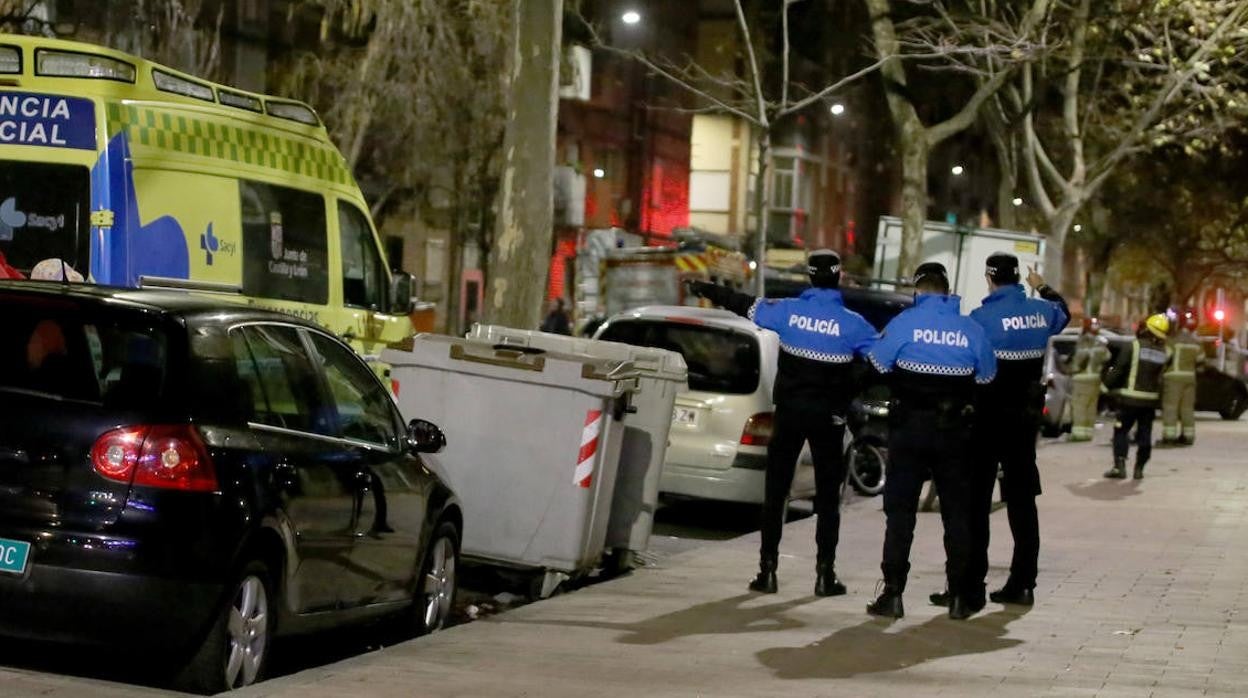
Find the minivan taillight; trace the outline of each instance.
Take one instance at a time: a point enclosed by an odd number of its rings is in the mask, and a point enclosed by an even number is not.
[[[118,428],[105,433],[98,438],[91,451],[92,464],[97,473],[108,479],[142,486],[189,491],[216,491],[217,482],[211,460],[197,430],[189,425],[137,425]]]
[[[768,412],[756,414],[747,419],[740,440],[740,445],[764,446],[768,445],[772,436],[774,423],[773,413]]]

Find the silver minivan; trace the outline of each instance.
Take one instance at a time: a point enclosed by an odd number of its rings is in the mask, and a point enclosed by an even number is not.
[[[762,503],[767,447],[772,432],[773,408],[771,393],[775,377],[779,337],[726,310],[679,306],[650,306],[614,315],[594,334],[596,339],[679,351],[688,365],[688,389],[677,394],[667,455],[661,479],[661,493],[734,502]],[[802,452],[793,486],[793,498],[808,498],[814,495],[814,470],[808,448]]]

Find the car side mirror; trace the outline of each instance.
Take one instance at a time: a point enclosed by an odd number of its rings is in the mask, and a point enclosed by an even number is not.
[[[409,273],[401,271],[393,271],[391,279],[389,313],[399,315],[409,315],[415,306],[412,300],[412,292],[415,284],[413,276]]]
[[[428,453],[433,454],[440,453],[447,445],[445,434],[441,429],[431,422],[421,419],[414,419],[409,423],[407,437],[409,449],[415,453]]]

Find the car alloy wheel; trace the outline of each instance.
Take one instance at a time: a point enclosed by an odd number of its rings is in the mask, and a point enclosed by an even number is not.
[[[263,664],[268,644],[268,597],[263,580],[254,575],[246,575],[239,584],[229,611],[227,626],[228,649],[224,669],[226,687],[239,688],[250,685],[256,681]]]
[[[450,616],[455,591],[457,558],[454,541],[448,535],[439,535],[430,550],[423,583],[424,598],[423,625],[425,632],[431,632],[441,628]]]

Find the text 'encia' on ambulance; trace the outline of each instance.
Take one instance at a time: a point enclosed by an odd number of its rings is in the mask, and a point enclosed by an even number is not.
[[[95,283],[128,287],[167,286],[222,292],[221,299],[262,306],[313,320],[348,338],[366,354],[410,334],[411,276],[391,271],[359,187],[314,111],[304,104],[216,85],[126,54],[88,44],[0,34],[0,253],[9,266],[26,275],[41,260],[60,257]]]

